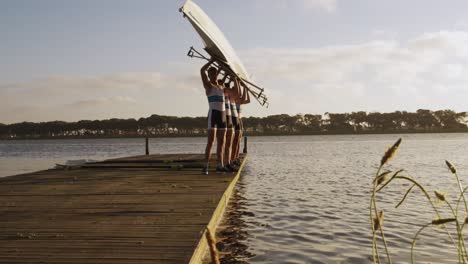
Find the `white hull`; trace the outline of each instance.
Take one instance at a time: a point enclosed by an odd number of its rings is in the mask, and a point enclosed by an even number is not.
[[[193,26],[205,44],[205,50],[213,57],[224,62],[231,67],[231,68],[241,79],[249,80],[248,74],[243,64],[230,44],[222,32],[217,26],[200,7],[190,0],[188,0],[181,8],[180,10]]]

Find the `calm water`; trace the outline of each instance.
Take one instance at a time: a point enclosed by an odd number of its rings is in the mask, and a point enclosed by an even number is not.
[[[371,181],[383,152],[400,136],[396,135],[362,135],[358,136],[326,136],[258,137],[249,139],[249,160],[243,175],[241,192],[246,201],[244,210],[253,213],[242,216],[246,223],[247,240],[239,241],[248,246],[248,251],[255,256],[245,260],[251,263],[370,263],[371,246],[368,213]],[[143,139],[1,141],[0,142],[0,176],[15,174],[52,167],[56,163],[61,163],[75,159],[102,159],[121,156],[142,154],[144,150]],[[455,198],[457,187],[444,164],[445,159],[452,161],[457,167],[464,183],[468,185],[468,134],[430,134],[424,135],[403,135],[403,144],[388,169],[405,168],[431,191],[436,189],[448,192],[449,198]],[[391,252],[396,263],[409,263],[409,250],[413,236],[420,226],[431,221],[434,217],[420,191],[412,192],[405,203],[398,209],[393,209],[410,185],[396,182],[386,192],[378,197],[380,205],[385,209],[385,226]],[[457,260],[443,230],[433,228],[424,232],[417,244],[417,261],[437,263],[452,263]],[[204,138],[178,138],[174,139],[151,139],[151,153],[203,152],[205,142]]]

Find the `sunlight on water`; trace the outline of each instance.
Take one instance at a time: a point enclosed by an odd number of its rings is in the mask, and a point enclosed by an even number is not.
[[[0,141],[0,177],[46,169],[54,167],[57,164],[64,164],[69,160],[80,160],[85,159],[98,160],[135,155],[143,155],[145,151],[145,139],[78,139],[76,140],[32,140],[10,141]],[[159,139],[150,139],[150,151],[152,154],[163,153],[177,153],[190,152],[201,153],[204,149],[205,138],[175,138]]]
[[[249,139],[249,160],[243,174],[241,191],[245,201],[245,210],[252,213],[241,216],[246,223],[247,238],[242,243],[248,246],[248,251],[254,255],[246,261],[253,263],[370,263],[371,251],[370,236],[371,232],[368,215],[371,181],[383,152],[400,136],[396,135],[369,135],[351,136],[338,136],[255,137]],[[55,163],[64,163],[68,160],[87,159],[101,160],[106,158],[144,154],[144,139],[97,139],[85,140],[0,141],[0,177],[53,167]],[[457,167],[463,183],[468,184],[468,134],[424,134],[420,135],[403,135],[403,142],[397,155],[391,162],[390,169],[405,168],[430,190],[439,189],[456,195],[457,186],[444,164],[445,159],[452,161]],[[386,211],[385,226],[391,252],[396,263],[410,263],[409,251],[413,235],[420,226],[432,220],[434,216],[420,192],[411,193],[405,204],[395,211],[394,207],[409,186],[394,182],[386,192],[378,197],[380,203]],[[456,252],[439,229],[430,229],[417,241],[417,261],[437,263],[456,263]],[[205,138],[171,138],[167,139],[151,139],[151,153],[203,152]]]

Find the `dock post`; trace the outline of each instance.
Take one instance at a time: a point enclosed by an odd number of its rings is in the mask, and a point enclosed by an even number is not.
[[[245,155],[248,151],[248,140],[246,136],[244,138],[244,145],[243,152]]]
[[[145,141],[145,154],[148,155],[149,155],[149,140],[148,136],[146,136]]]

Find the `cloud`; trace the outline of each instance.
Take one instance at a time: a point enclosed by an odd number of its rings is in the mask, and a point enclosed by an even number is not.
[[[416,110],[420,108],[438,109],[447,108],[465,112],[468,92],[468,31],[440,31],[421,34],[405,41],[393,39],[378,39],[357,44],[294,49],[260,48],[242,51],[240,54],[257,83],[265,88],[271,104],[269,109],[260,108],[256,102],[245,108],[244,115],[266,115],[282,113],[322,113],[327,112]],[[0,123],[27,121],[98,119],[117,117],[122,118],[148,116],[155,113],[172,115],[201,116],[206,114],[207,108],[206,99],[197,69],[177,67],[178,72],[174,74],[160,72],[120,73],[102,76],[52,76],[38,80],[5,84],[0,83]]]
[[[409,41],[408,45],[410,49],[429,52],[431,51],[440,53],[441,51],[445,55],[449,55],[461,57],[468,57],[468,48],[466,45],[468,42],[468,32],[460,31],[440,31],[442,32],[430,33],[426,33],[414,39]]]
[[[85,92],[94,91],[105,91],[112,90],[116,91],[127,90],[138,90],[154,88],[159,89],[164,81],[162,74],[158,72],[131,72],[129,73],[120,73],[104,76],[66,76],[62,75],[50,76],[44,78],[23,82],[1,85],[4,87],[9,87],[15,90],[39,90],[42,92],[58,92],[62,90],[67,92],[78,93],[80,94]]]
[[[386,40],[376,40],[354,45],[340,45],[315,48],[293,49],[272,49],[264,48],[245,51],[241,54],[245,61],[247,68],[253,73],[257,80],[266,80],[267,91],[281,91],[281,96],[271,96],[271,111],[285,112],[303,103],[302,112],[370,110],[389,111],[400,109],[415,110],[419,108],[455,108],[461,110],[467,110],[464,101],[468,100],[468,39],[468,32],[460,31],[443,31],[422,34],[406,41]]]
[[[108,93],[143,92],[149,90],[167,89],[169,85],[173,89],[190,89],[190,83],[200,78],[195,75],[181,75],[183,76],[163,74],[159,72],[127,72],[101,76],[70,76],[62,75],[50,76],[43,78],[20,82],[12,83],[0,83],[0,88],[2,93],[13,94],[17,95],[21,93],[31,95],[35,94],[39,96],[43,95],[52,94],[56,96],[61,94],[82,96],[92,92],[93,94],[100,93]]]
[[[84,100],[80,100],[70,104],[69,106],[72,107],[88,107],[86,108],[94,107],[111,106],[111,105],[115,106],[116,104],[120,105],[135,104],[137,101],[133,98],[126,96],[113,96],[115,97],[100,98]]]
[[[9,123],[25,121],[99,119],[117,117],[136,117],[146,116],[156,113],[169,113],[175,109],[178,102],[185,105],[179,113],[182,114],[190,110],[191,101],[198,96],[198,100],[204,101],[200,79],[193,70],[193,74],[166,74],[159,72],[141,72],[121,73],[99,76],[51,76],[39,79],[14,83],[0,83],[0,123]],[[202,113],[206,111],[198,109]]]

